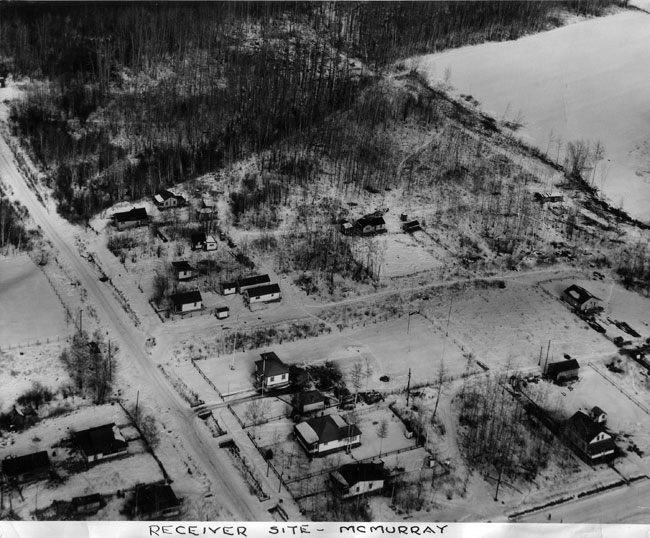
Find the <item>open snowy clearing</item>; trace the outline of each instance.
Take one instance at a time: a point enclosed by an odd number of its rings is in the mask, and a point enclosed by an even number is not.
[[[412,386],[435,382],[441,358],[444,352],[445,373],[449,376],[459,376],[465,371],[466,363],[463,357],[463,352],[450,338],[445,342],[444,332],[420,316],[413,315],[409,324],[406,318],[371,325],[357,330],[275,345],[268,349],[262,348],[232,355],[225,355],[197,361],[198,365],[224,395],[253,389],[253,379],[254,363],[263,351],[275,351],[282,360],[289,364],[301,365],[322,363],[329,360],[338,365],[349,382],[349,375],[355,363],[361,363],[363,370],[362,389],[400,389],[406,386],[410,367],[412,378]],[[378,379],[386,374],[390,380],[384,383]]]
[[[42,272],[29,256],[21,256],[13,258],[0,258],[0,348],[21,344],[45,343],[49,340],[55,340],[69,332],[62,306]]]
[[[572,284],[576,284],[598,297],[601,301],[599,305],[604,309],[599,317],[602,325],[606,328],[608,336],[614,337],[621,336],[627,340],[634,340],[630,335],[622,331],[613,324],[608,319],[627,323],[644,338],[650,337],[650,299],[628,290],[613,281],[592,279],[593,280],[581,279],[564,279],[549,282],[543,285],[548,291],[559,298],[564,290]]]
[[[648,136],[650,109],[650,71],[646,66],[650,65],[650,15],[640,11],[625,11],[609,16],[591,19],[513,41],[489,43],[411,59],[411,65],[424,72],[431,81],[441,81],[446,71],[451,73],[451,83],[459,94],[470,94],[481,103],[481,108],[499,118],[512,121],[521,113],[524,126],[518,134],[555,158],[569,140],[600,141],[605,146],[606,156],[595,172],[595,184],[616,205],[622,202],[623,208],[634,216],[650,221],[650,143]]]
[[[446,324],[449,319],[449,336],[492,368],[510,367],[523,369],[536,368],[539,360],[540,348],[546,353],[549,339],[551,343],[551,357],[561,357],[565,352],[576,358],[600,356],[615,353],[617,348],[609,341],[589,327],[567,308],[565,304],[551,297],[537,286],[530,283],[509,280],[504,289],[493,287],[486,288],[470,287],[453,295],[444,303],[429,302],[426,306],[427,313],[440,324]]]

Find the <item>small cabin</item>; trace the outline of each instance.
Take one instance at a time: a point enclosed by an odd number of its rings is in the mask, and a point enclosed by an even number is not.
[[[588,312],[598,307],[600,302],[600,299],[592,294],[587,290],[577,285],[573,284],[564,290],[562,294],[562,299],[564,301],[575,309],[582,312]]]
[[[118,428],[114,423],[111,423],[73,433],[74,442],[88,464],[89,463],[114,457],[127,453],[128,448],[128,444]]]
[[[367,215],[357,220],[355,227],[360,235],[371,235],[386,232],[385,220],[382,216],[376,215]]]
[[[169,297],[172,304],[174,313],[184,313],[203,309],[202,295],[197,289],[196,291],[183,292],[174,294]]]
[[[237,282],[232,281],[230,282],[220,282],[220,286],[221,294],[224,295],[228,295],[235,294],[237,291],[238,287]]]
[[[192,278],[196,275],[194,268],[186,261],[176,261],[171,263],[174,271],[175,277],[179,280],[187,280]]]
[[[161,190],[156,193],[153,198],[154,203],[159,210],[168,209],[185,205],[186,201],[184,197],[180,195],[177,195],[168,190]]]
[[[278,284],[269,284],[245,289],[243,293],[243,297],[245,304],[250,306],[253,303],[263,303],[276,302],[281,300],[281,292]]]
[[[215,314],[218,319],[225,319],[229,317],[229,308],[227,307],[217,307],[215,311]]]
[[[114,224],[119,231],[135,227],[146,226],[149,222],[149,218],[145,208],[135,208],[135,207],[128,211],[115,213],[112,216]]]

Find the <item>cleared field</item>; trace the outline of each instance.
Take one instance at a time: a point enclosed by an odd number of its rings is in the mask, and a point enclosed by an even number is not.
[[[0,259],[0,348],[21,344],[52,341],[69,332],[62,306],[41,271],[27,255],[14,258]]]
[[[605,146],[606,156],[595,172],[595,183],[616,206],[621,202],[625,210],[639,218],[650,220],[650,141],[648,137],[648,119],[650,115],[650,70],[645,67],[650,64],[650,15],[640,11],[623,11],[613,15],[591,19],[513,41],[490,43],[412,59],[412,63],[434,81],[442,79],[446,71],[451,73],[451,83],[461,94],[470,94],[480,102],[483,109],[496,117],[512,121],[521,113],[524,125],[518,134],[555,158],[568,141],[581,139],[601,142]]]
[[[616,352],[616,347],[604,337],[590,328],[561,302],[553,298],[532,283],[508,281],[505,288],[470,288],[456,293],[444,304],[428,302],[426,309],[432,318],[444,325],[449,318],[449,336],[462,345],[465,349],[473,352],[477,359],[485,362],[492,369],[506,366],[522,368],[536,367],[539,360],[540,348],[545,352],[551,339],[551,357],[561,357],[565,352],[576,358],[600,356]]]
[[[601,300],[600,306],[604,309],[600,317],[609,335],[614,336],[622,336],[626,339],[632,339],[630,335],[618,329],[615,325],[608,323],[607,318],[620,321],[626,322],[644,338],[650,336],[650,300],[634,292],[627,290],[622,286],[612,281],[608,281],[581,279],[565,279],[549,282],[542,286],[554,295],[560,297],[564,289],[575,283],[587,290]]]
[[[215,384],[221,392],[226,394],[253,389],[254,363],[263,351],[275,351],[282,360],[289,364],[311,364],[332,361],[340,367],[344,376],[348,376],[355,363],[360,362],[363,368],[362,390],[369,388],[393,390],[406,387],[409,369],[411,368],[412,386],[432,383],[436,378],[441,358],[444,354],[445,372],[450,376],[460,376],[465,370],[466,364],[462,349],[450,338],[446,339],[438,326],[419,316],[413,315],[409,326],[406,317],[384,323],[372,324],[360,329],[282,344],[256,350],[197,361],[197,365]],[[383,382],[378,379],[385,375],[389,377],[389,382]]]

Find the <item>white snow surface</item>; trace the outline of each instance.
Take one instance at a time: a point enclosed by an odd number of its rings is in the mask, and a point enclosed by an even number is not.
[[[480,102],[482,109],[499,119],[514,120],[521,112],[524,124],[518,135],[555,158],[558,152],[558,139],[561,151],[569,140],[600,141],[605,147],[605,159],[595,168],[595,184],[612,204],[619,205],[635,217],[650,221],[650,76],[650,15],[642,11],[630,10],[599,18],[590,19],[553,30],[512,41],[470,46],[442,53],[412,58],[410,62],[433,82],[438,82],[447,71],[451,77],[450,82],[458,94],[470,94]],[[649,4],[644,0],[637,0],[636,4]]]

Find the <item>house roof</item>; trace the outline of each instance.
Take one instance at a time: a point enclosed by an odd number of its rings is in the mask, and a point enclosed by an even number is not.
[[[222,288],[236,288],[237,286],[237,282],[235,281],[231,281],[233,282],[221,282],[220,284]]]
[[[593,298],[597,300],[601,300],[595,296],[585,289],[574,284],[564,290],[564,293],[569,296],[579,304],[582,304]]]
[[[250,288],[244,291],[249,297],[252,296],[257,297],[271,294],[280,292],[279,284],[275,283],[273,284],[263,285]]]
[[[548,364],[546,371],[547,375],[553,376],[563,372],[568,371],[579,369],[579,365],[577,359],[570,359]]]
[[[198,232],[197,233],[193,233],[190,237],[191,241],[193,244],[202,243],[206,241],[206,234],[202,232]]]
[[[311,405],[316,403],[325,402],[326,397],[318,390],[309,390],[297,394],[296,398],[299,405],[304,406]]]
[[[180,502],[173,491],[170,485],[164,484],[149,484],[136,487],[135,496],[135,503],[139,513],[148,514],[152,514],[159,511],[179,506]]]
[[[101,503],[102,499],[101,495],[97,493],[72,498],[71,502],[74,507],[80,507],[90,505],[97,503]]]
[[[176,271],[180,272],[183,271],[189,271],[193,270],[193,267],[187,261],[183,260],[184,261],[176,261],[172,262],[172,265]]]
[[[2,472],[8,477],[15,477],[26,472],[35,471],[49,468],[50,463],[47,451],[41,451],[21,456],[5,458],[2,462]]]
[[[176,305],[180,305],[199,302],[202,302],[202,297],[198,289],[193,291],[183,292],[174,294],[170,296],[170,300]]]
[[[604,431],[604,428],[592,420],[588,415],[581,411],[577,411],[566,423],[566,428],[576,434],[580,438],[590,443],[597,435]]]
[[[357,225],[361,227],[365,227],[366,225],[377,226],[381,225],[385,225],[385,221],[382,216],[374,215],[366,215],[357,220]]]
[[[162,191],[158,191],[154,197],[154,199],[160,198],[162,202],[163,201],[175,197],[173,193],[168,190],[160,190]]]
[[[255,362],[256,368],[256,375],[260,376],[271,377],[278,375],[289,373],[289,367],[273,352],[261,353],[261,359]]]
[[[102,454],[106,455],[118,452],[125,448],[127,444],[119,429],[114,423],[111,423],[74,433],[75,441],[81,450],[88,456]]]
[[[258,275],[242,278],[237,281],[237,285],[241,288],[241,287],[262,285],[265,284],[270,283],[270,279],[268,275]]]
[[[368,463],[352,463],[341,466],[333,475],[338,479],[340,478],[347,487],[351,487],[359,482],[383,480],[385,477],[384,466],[384,462],[370,462]]]
[[[591,408],[591,413],[597,416],[604,414],[606,415],[606,413],[604,410],[597,406],[595,406]]]
[[[229,312],[229,307],[224,306],[222,307],[218,307],[216,308],[216,312]]]
[[[124,222],[140,220],[144,220],[148,218],[148,216],[145,208],[135,208],[135,207],[130,210],[123,212],[118,212],[113,214],[113,218],[118,222]]]
[[[216,240],[214,236],[212,235],[207,235],[205,238],[205,242],[216,243]]]
[[[353,424],[349,424],[339,415],[326,415],[321,417],[316,417],[300,423],[295,427],[306,442],[311,443],[328,443],[326,442],[341,440],[360,435],[361,433],[357,426]]]

